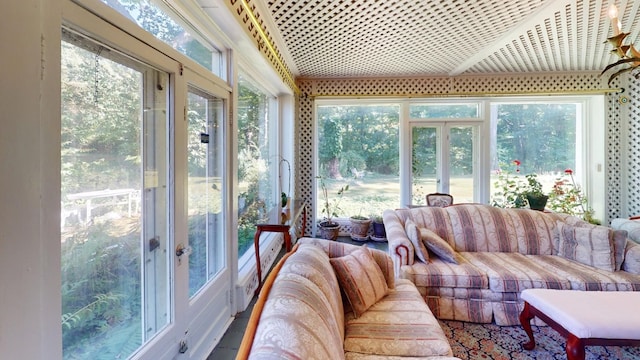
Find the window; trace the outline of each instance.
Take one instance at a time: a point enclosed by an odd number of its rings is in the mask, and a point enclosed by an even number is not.
[[[583,150],[580,145],[582,122],[582,104],[553,101],[543,102],[524,102],[492,103],[491,108],[491,137],[496,140],[492,143],[491,153],[492,195],[496,190],[493,185],[497,179],[497,170],[511,172],[515,176],[523,177],[527,174],[537,174],[545,192],[550,191],[556,179],[562,175],[565,169],[571,169],[581,177]],[[519,160],[518,174],[515,173],[516,168],[513,164],[514,160]]]
[[[367,100],[316,100],[317,174],[323,177],[331,194],[348,184],[350,189],[344,193],[339,216],[345,217],[361,213],[365,209],[379,211],[375,204],[379,203],[383,209],[425,204],[425,194],[433,192],[443,192],[453,194],[455,203],[492,203],[498,171],[507,171],[514,160],[520,160],[520,175],[536,173],[542,181],[545,192],[550,192],[555,181],[568,169],[572,169],[576,181],[582,188],[595,212],[601,216],[604,206],[603,144],[602,97],[557,96],[553,97],[462,99],[405,99],[396,105],[375,103]],[[316,199],[316,213],[319,221],[323,215],[319,199]]]
[[[222,54],[205,40],[206,36],[197,35],[197,31],[179,21],[179,17],[172,11],[161,6],[149,0],[101,0],[105,3],[113,8],[145,30],[183,54],[187,56],[215,74],[219,76],[223,76],[222,65]]]
[[[278,164],[275,145],[276,127],[271,115],[274,109],[275,98],[269,95],[255,84],[247,75],[241,74],[239,78],[238,87],[238,183],[239,190],[238,201],[238,253],[240,258],[252,246],[256,223],[265,222],[268,212],[276,203],[276,175]]]
[[[168,75],[106,47],[65,30],[63,34],[61,79],[62,109],[61,193],[62,303],[63,355],[67,359],[127,358],[170,322],[169,260],[168,217],[169,199],[167,187],[168,171]]]
[[[349,185],[349,190],[344,193],[338,217],[381,215],[383,210],[397,207],[400,201],[399,162],[399,126],[400,104],[328,104],[318,101],[317,112],[318,156],[319,160],[317,174],[323,177],[329,194],[335,194],[342,186]],[[320,195],[318,192],[316,203],[316,214],[322,215]]]
[[[470,118],[475,119],[479,117],[479,103],[464,103],[460,104],[456,103],[449,104],[445,103],[436,103],[432,104],[410,104],[410,117],[414,119],[459,119]]]

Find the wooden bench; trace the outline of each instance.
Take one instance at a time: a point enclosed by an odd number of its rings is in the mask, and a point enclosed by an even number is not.
[[[637,308],[640,303],[640,292],[610,291],[592,291],[537,289],[527,289],[522,291],[521,296],[525,303],[524,308],[520,315],[520,321],[530,340],[523,345],[524,349],[531,350],[536,346],[530,322],[536,316],[567,339],[566,350],[568,360],[585,359],[585,346],[599,345],[604,346],[640,346],[640,313]]]

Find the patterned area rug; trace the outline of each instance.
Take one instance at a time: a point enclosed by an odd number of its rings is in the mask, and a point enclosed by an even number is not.
[[[440,320],[440,324],[450,342],[454,356],[464,360],[489,359],[496,360],[527,359],[545,360],[549,359],[566,360],[565,339],[555,331],[547,326],[532,326],[537,347],[531,351],[522,350],[522,344],[528,341],[527,335],[520,326],[499,326],[492,324],[479,324],[454,321]],[[640,347],[617,347],[587,346],[586,351],[586,360],[640,359]]]

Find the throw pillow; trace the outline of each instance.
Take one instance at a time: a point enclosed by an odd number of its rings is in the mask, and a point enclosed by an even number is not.
[[[559,244],[558,255],[575,261],[601,269],[609,271],[615,271],[615,266],[613,248],[613,230],[604,226],[584,227],[575,227],[561,222],[557,222],[559,233]]]
[[[339,283],[351,306],[356,317],[360,316],[371,306],[387,294],[388,288],[385,278],[381,270],[375,261],[368,248],[364,247],[344,256],[330,259],[330,262],[336,274]]]
[[[430,250],[440,258],[445,261],[450,263],[457,264],[459,263],[458,259],[458,255],[456,251],[452,248],[450,244],[448,243],[437,234],[431,230],[426,228],[421,228],[419,229],[422,242],[425,244],[427,249]]]
[[[625,230],[617,230],[612,225],[613,231],[613,249],[614,259],[615,271],[621,270],[621,267],[624,260],[626,241],[627,243],[628,232]],[[594,224],[580,220],[580,222],[574,224],[570,223],[569,224],[577,227],[592,228],[602,227]],[[567,218],[574,218],[571,216]],[[564,221],[565,223],[568,221]]]
[[[636,274],[640,274],[640,245],[632,241],[628,241],[626,245],[625,255],[625,259],[622,265],[622,270],[631,273]]]
[[[429,256],[427,249],[421,239],[421,236],[418,228],[412,219],[407,219],[405,222],[405,231],[408,237],[413,245],[416,256],[424,263],[428,263]]]

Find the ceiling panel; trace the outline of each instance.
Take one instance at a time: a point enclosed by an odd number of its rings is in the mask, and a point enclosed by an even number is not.
[[[238,16],[237,20],[263,48],[266,40],[277,64],[294,77],[311,78],[350,78],[421,77],[542,72],[600,71],[618,58],[611,53],[612,46],[604,43],[612,33],[608,10],[612,2],[618,6],[622,31],[630,33],[625,44],[632,43],[639,39],[640,25],[640,0],[510,0],[226,0],[197,0],[206,13],[215,20],[219,5],[222,1]],[[268,38],[259,38],[254,27],[259,27]]]
[[[598,71],[614,60],[605,39],[612,34],[607,13],[611,1],[527,0],[502,1],[494,0],[411,1],[406,0],[270,0],[265,3],[255,2],[256,8],[271,17],[269,23],[277,29],[269,29],[285,58],[293,62],[294,76],[310,78],[358,77],[450,76],[464,74],[513,73],[559,71]],[[631,31],[630,40],[638,38],[639,1],[617,1],[621,18],[623,31]]]

